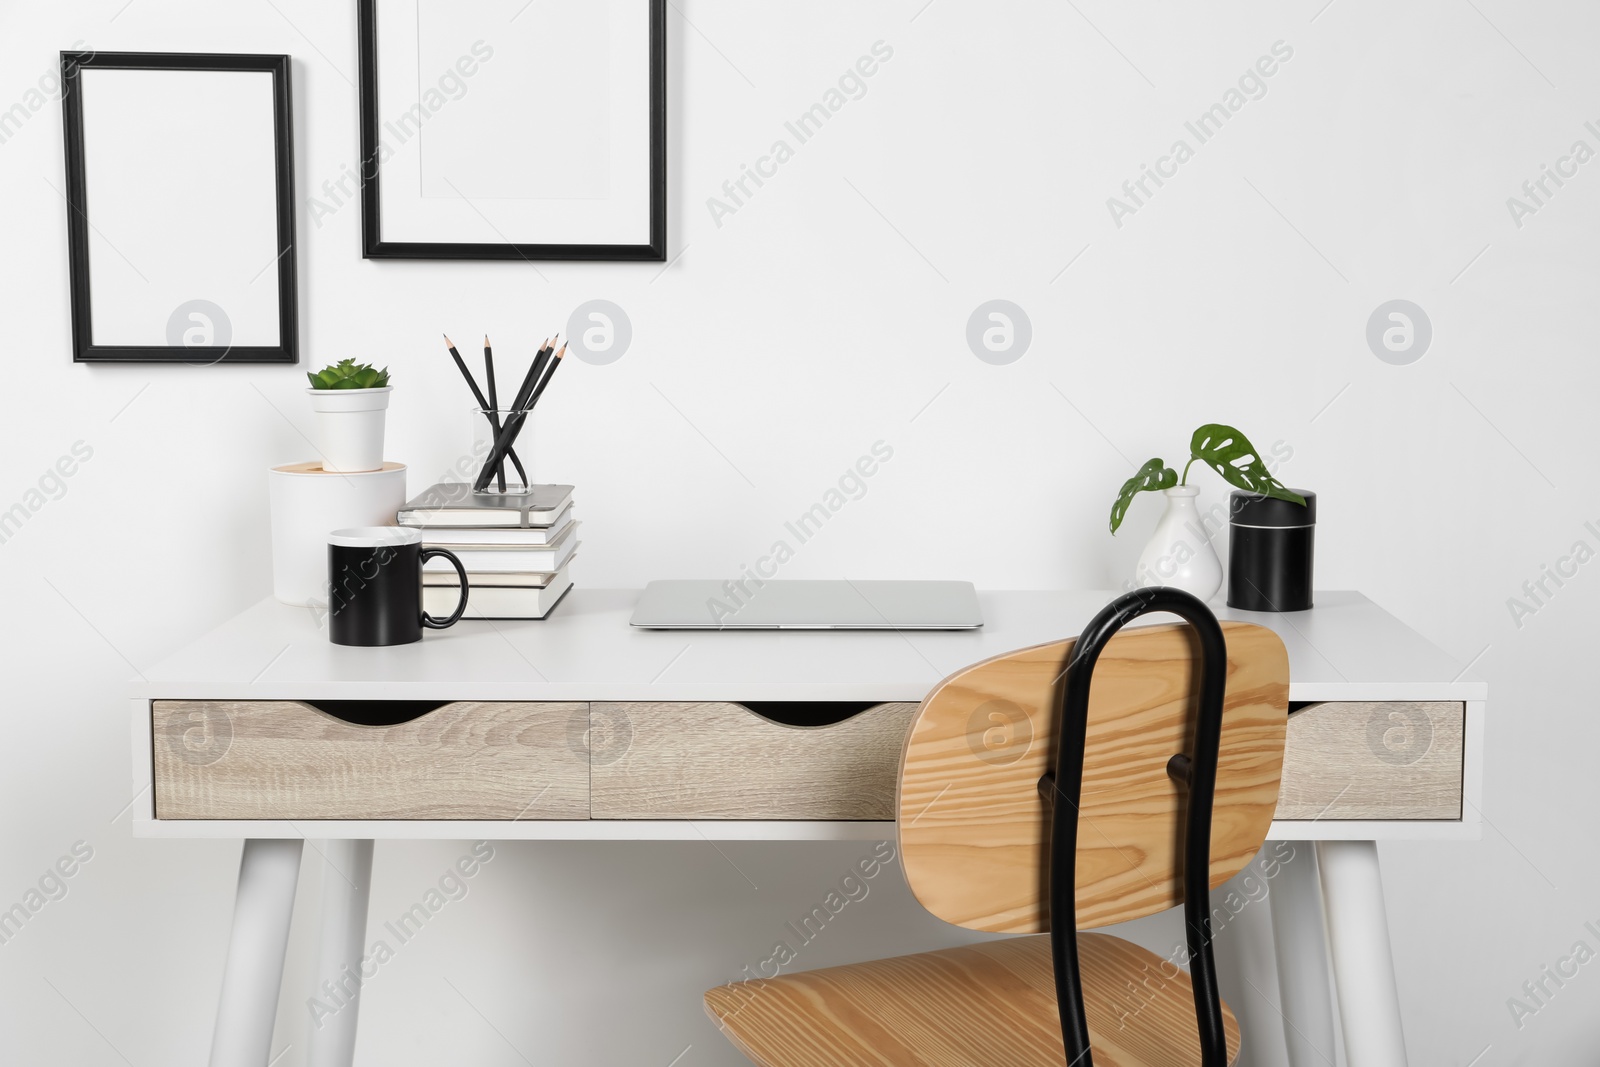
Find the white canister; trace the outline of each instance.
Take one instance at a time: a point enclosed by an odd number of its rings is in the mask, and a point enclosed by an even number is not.
[[[327,534],[341,528],[392,525],[406,498],[406,468],[402,463],[384,463],[380,470],[350,473],[326,472],[318,461],[275,467],[269,471],[274,589],[276,599],[300,607],[324,602],[327,579]]]

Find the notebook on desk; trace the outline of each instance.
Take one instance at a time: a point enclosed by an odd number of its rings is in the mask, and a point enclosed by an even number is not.
[[[696,580],[662,580],[649,583],[639,599],[630,622],[635,627],[662,629],[792,629],[796,630],[873,629],[961,630],[982,627],[982,616],[973,584],[959,581],[748,580],[740,581]]]

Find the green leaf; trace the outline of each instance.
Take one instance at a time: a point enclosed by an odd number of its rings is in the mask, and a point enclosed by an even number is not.
[[[1304,498],[1290,490],[1270,474],[1251,442],[1236,428],[1221,424],[1204,424],[1196,430],[1191,440],[1191,463],[1198,461],[1212,468],[1230,484],[1237,488],[1284,500],[1305,506]]]
[[[1178,480],[1177,472],[1166,466],[1160,458],[1152,458],[1145,463],[1136,474],[1124,483],[1112,508],[1110,518],[1110,531],[1114,535],[1122,522],[1134,496],[1139,492],[1160,490],[1175,487]]]

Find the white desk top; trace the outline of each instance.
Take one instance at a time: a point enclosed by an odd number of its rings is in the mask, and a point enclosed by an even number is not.
[[[827,840],[892,838],[893,823],[603,820],[480,822],[365,821],[300,823],[279,821],[156,820],[147,800],[151,771],[148,699],[723,701],[919,701],[943,677],[990,656],[1075,635],[1116,594],[1111,591],[1020,591],[979,593],[986,625],[972,632],[644,631],[627,625],[638,591],[573,589],[551,618],[538,622],[465,621],[410,645],[386,648],[335,647],[310,611],[264,600],[145,672],[132,688],[134,784],[144,783],[146,806],[133,819],[137,836],[206,837],[449,838],[629,840]],[[1476,837],[1484,682],[1464,676],[1462,665],[1358,592],[1320,592],[1311,611],[1288,614],[1250,613],[1214,606],[1220,617],[1262,623],[1280,634],[1290,655],[1291,701],[1456,700],[1469,702],[1461,822],[1310,821],[1273,823],[1273,839],[1456,839]]]
[[[463,621],[449,630],[428,632],[420,643],[383,649],[333,646],[310,611],[264,600],[142,674],[129,695],[139,698],[228,699],[882,701],[919,701],[939,680],[969,664],[1016,649],[1075,635],[1116,594],[1112,591],[1014,591],[979,593],[986,626],[972,632],[792,631],[644,631],[627,625],[638,591],[574,589],[549,619],[536,622]],[[1463,675],[1463,666],[1363,595],[1353,592],[1319,592],[1311,611],[1283,614],[1244,612],[1213,605],[1220,618],[1260,623],[1277,631],[1289,651],[1292,700],[1486,700],[1486,684]]]

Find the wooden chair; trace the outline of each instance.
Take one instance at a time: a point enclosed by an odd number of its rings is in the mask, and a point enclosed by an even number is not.
[[[1163,1067],[1232,1064],[1240,1046],[1238,1024],[1218,995],[1212,958],[1209,891],[1240,871],[1261,847],[1276,807],[1287,717],[1288,665],[1284,646],[1271,630],[1243,623],[1221,623],[1194,597],[1173,589],[1150,589],[1120,597],[1100,613],[1078,638],[1022,650],[975,665],[947,678],[924,700],[910,730],[901,763],[897,820],[901,863],[914,895],[932,914],[972,930],[1033,935],[723,986],[705,994],[706,1009],[736,1046],[760,1067],[929,1066]],[[1134,919],[1183,904],[1188,958],[1165,959],[1116,937],[1074,931]],[[1175,612],[1191,625],[1154,625],[1116,634],[1126,622],[1149,611]]]

